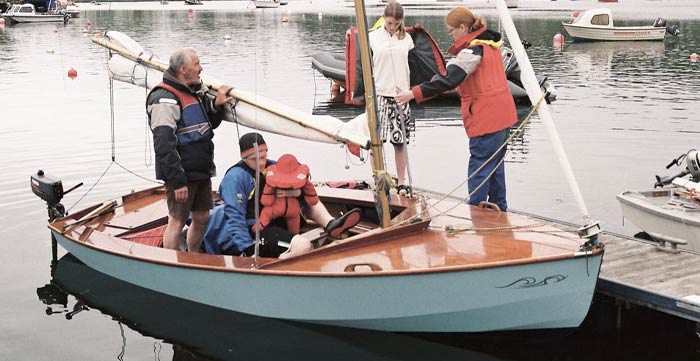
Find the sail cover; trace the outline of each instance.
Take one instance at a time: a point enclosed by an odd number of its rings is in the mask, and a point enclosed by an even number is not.
[[[357,117],[346,122],[329,115],[312,115],[260,95],[237,89],[232,90],[232,95],[240,101],[228,120],[255,129],[306,140],[330,143],[343,143],[355,145],[365,149],[369,148],[370,140],[369,131],[366,123],[362,117]],[[159,59],[155,55],[147,54],[139,44],[127,35],[116,31],[108,31],[102,39],[96,38],[92,41],[113,50],[119,49],[122,53],[118,52],[112,54],[108,66],[112,77],[117,80],[151,89],[162,81],[162,71],[168,67],[167,63]],[[214,89],[219,87],[212,82],[204,80],[205,84]],[[215,97],[215,92],[210,91],[210,96]]]
[[[406,29],[408,34],[412,37],[414,44],[414,48],[410,51],[408,56],[409,66],[411,70],[410,75],[410,85],[413,86],[430,80],[435,74],[446,74],[445,59],[436,42],[419,23]],[[346,47],[345,51],[346,67],[346,88],[345,103],[359,105],[364,104],[364,88],[358,35],[357,28],[353,27],[346,32]]]

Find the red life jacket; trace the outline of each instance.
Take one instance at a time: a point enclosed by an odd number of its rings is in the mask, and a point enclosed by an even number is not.
[[[517,115],[513,98],[509,90],[500,50],[493,42],[475,39],[486,30],[485,26],[483,28],[460,39],[447,51],[456,56],[461,50],[473,45],[482,45],[483,51],[482,60],[476,68],[456,89],[461,99],[461,109],[465,130],[470,138],[498,132],[511,126],[517,122]]]

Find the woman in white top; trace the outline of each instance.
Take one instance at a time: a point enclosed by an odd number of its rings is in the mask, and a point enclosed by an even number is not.
[[[382,129],[382,138],[385,143],[388,139],[394,147],[398,182],[397,188],[400,192],[409,190],[405,184],[406,179],[407,159],[406,145],[409,140],[411,130],[415,129],[415,124],[411,119],[409,103],[398,104],[394,98],[402,91],[410,89],[410,73],[408,59],[408,53],[415,46],[411,37],[406,31],[403,22],[404,14],[402,6],[395,1],[387,5],[383,14],[383,25],[369,34],[369,39],[373,54],[372,58],[373,63],[375,87]]]

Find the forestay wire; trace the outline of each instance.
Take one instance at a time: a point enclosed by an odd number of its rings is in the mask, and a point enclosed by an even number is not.
[[[115,115],[114,88],[114,79],[110,75],[109,80],[109,93],[110,115],[110,133],[111,155],[111,161],[97,180],[75,203],[68,208],[67,213],[78,204],[100,183],[111,167],[115,164],[125,171],[143,180],[157,184],[162,184],[164,183],[143,176],[131,170],[120,163],[116,160],[116,156]],[[151,165],[145,159],[151,154],[148,148],[151,139],[147,136],[145,137],[144,160],[147,166]],[[148,72],[146,72],[146,93],[148,93]],[[110,51],[110,57],[112,55]]]

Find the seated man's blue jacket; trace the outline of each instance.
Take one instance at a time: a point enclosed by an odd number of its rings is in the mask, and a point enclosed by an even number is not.
[[[255,186],[254,170],[250,169],[242,160],[228,169],[219,186],[219,193],[224,203],[212,209],[210,220],[204,236],[203,248],[206,253],[213,254],[220,254],[239,255],[246,249],[255,243],[250,231],[251,227],[255,222],[254,215],[250,217],[255,212],[249,212],[248,207],[254,203],[253,199]],[[274,161],[268,160],[266,167],[276,163]]]

